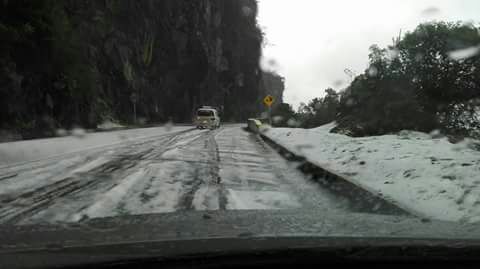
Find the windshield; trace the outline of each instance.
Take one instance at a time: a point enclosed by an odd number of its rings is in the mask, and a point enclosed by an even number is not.
[[[10,1],[0,1],[0,225],[12,241],[0,242],[0,248],[22,248],[41,243],[15,229],[27,229],[54,244],[60,240],[42,229],[63,230],[64,244],[111,243],[107,240],[139,242],[146,239],[143,228],[120,229],[124,223],[139,227],[154,220],[161,228],[152,233],[156,240],[195,239],[248,235],[247,237],[296,235],[334,237],[477,239],[475,234],[468,234],[480,221],[480,1],[386,0],[265,0],[51,1]],[[100,234],[116,234],[106,240]]]
[[[197,114],[198,116],[203,117],[211,117],[209,116],[213,117],[214,116],[214,112],[210,110],[199,110]]]

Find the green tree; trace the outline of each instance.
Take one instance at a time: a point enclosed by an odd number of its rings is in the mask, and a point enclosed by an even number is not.
[[[427,131],[437,128],[441,128],[450,132],[461,129],[460,122],[472,122],[476,108],[473,104],[472,99],[480,97],[478,71],[479,63],[479,56],[475,55],[462,59],[455,57],[455,52],[465,49],[470,50],[480,44],[479,30],[472,25],[438,22],[419,25],[414,32],[408,33],[386,49],[382,49],[375,45],[370,48],[370,64],[365,73],[355,78],[352,83],[341,95],[338,120],[340,124],[336,131],[344,131],[353,135],[363,135],[382,134],[407,129]],[[454,121],[454,115],[462,115],[462,117],[470,117],[469,120]],[[456,127],[452,127],[452,122],[457,122]]]
[[[335,121],[338,110],[340,103],[340,95],[336,91],[331,88],[325,90],[326,95],[322,98],[315,98],[309,101],[308,105],[306,104],[300,107],[298,117],[302,127],[309,128],[317,127],[331,122]]]
[[[419,25],[414,32],[406,34],[402,41],[398,44],[400,52],[399,59],[402,63],[406,72],[406,76],[411,78],[422,102],[429,111],[434,112],[440,112],[447,108],[451,103],[466,101],[479,96],[478,89],[480,85],[476,75],[480,57],[478,54],[467,58],[455,57],[453,56],[456,51],[477,47],[480,41],[479,29],[472,25],[457,23],[438,22]]]
[[[287,103],[281,103],[276,106],[272,111],[273,126],[278,127],[297,127],[297,116],[291,105]]]

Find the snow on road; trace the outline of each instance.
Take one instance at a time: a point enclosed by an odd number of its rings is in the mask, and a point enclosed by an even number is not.
[[[41,157],[44,153],[22,159],[25,163],[7,165],[0,169],[0,224],[27,224],[47,222],[74,222],[101,217],[171,212],[189,210],[289,209],[303,207],[321,207],[328,211],[340,210],[345,206],[329,194],[322,191],[320,187],[308,181],[290,164],[269,148],[256,136],[243,131],[238,124],[215,130],[195,130],[188,128],[175,128],[169,131],[158,129],[130,131],[135,135],[116,144],[116,133],[102,134],[97,138],[82,140],[86,145],[94,145],[92,149],[77,151],[79,144],[67,147],[67,142],[58,139],[18,142],[21,149],[26,147],[23,143],[45,149],[46,145],[56,145],[55,141],[60,141],[60,146],[65,146],[63,156],[52,157],[47,149],[46,159],[27,161]],[[112,144],[103,146],[109,136]]]
[[[182,131],[191,128],[187,126],[176,126],[171,128],[169,126],[165,127],[160,127],[136,129],[124,130],[111,132],[89,133],[85,133],[79,130],[76,131],[77,135],[65,137],[42,139],[4,143],[0,143],[0,167],[17,163],[33,161],[80,151],[89,150],[96,148],[126,143],[131,140],[136,140]]]
[[[227,129],[216,135],[219,151],[220,162],[219,173],[227,200],[228,200],[227,209],[276,209],[321,206],[330,206],[333,210],[340,205],[333,205],[330,201],[331,196],[323,191],[316,185],[308,182],[291,164],[279,157],[277,153],[268,147],[255,135],[247,134],[238,129]]]
[[[269,137],[295,153],[304,156],[310,161],[346,177],[367,189],[380,193],[398,202],[410,210],[431,218],[450,221],[473,222],[480,221],[480,152],[469,148],[467,143],[452,144],[445,138],[434,139],[429,135],[416,132],[402,132],[398,135],[390,135],[359,138],[354,138],[328,132],[333,128],[335,124],[330,124],[314,129],[307,130],[303,129],[279,128],[268,129],[265,134]]]

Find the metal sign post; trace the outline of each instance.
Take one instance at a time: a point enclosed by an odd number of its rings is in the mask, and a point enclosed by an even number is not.
[[[273,96],[269,95],[267,95],[263,100],[264,104],[268,107],[269,115],[269,124],[272,125],[272,110],[271,106],[272,106],[275,100]]]
[[[272,126],[272,109],[270,105],[269,108],[269,125]]]
[[[131,94],[130,99],[133,105],[134,123],[135,124],[137,123],[137,119],[136,104],[138,100],[137,94],[135,92]]]

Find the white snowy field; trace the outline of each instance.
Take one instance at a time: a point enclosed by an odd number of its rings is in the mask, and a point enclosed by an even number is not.
[[[40,139],[4,143],[0,143],[0,167],[16,163],[26,162],[53,157],[65,154],[107,146],[118,144],[129,141],[182,131],[192,128],[188,126],[166,126],[161,127],[134,129],[107,132],[91,133],[87,133],[80,129],[74,130],[72,136],[64,137]]]
[[[468,146],[468,142],[452,144],[445,138],[436,138],[424,133],[404,131],[396,135],[389,135],[360,138],[354,138],[328,132],[336,125],[332,123],[315,129],[308,129],[274,128],[266,130],[264,134],[296,154],[306,157],[309,161],[327,169],[342,175],[359,185],[373,192],[380,193],[387,198],[395,201],[405,208],[422,216],[434,219],[464,222],[480,222],[480,151],[475,151]]]

